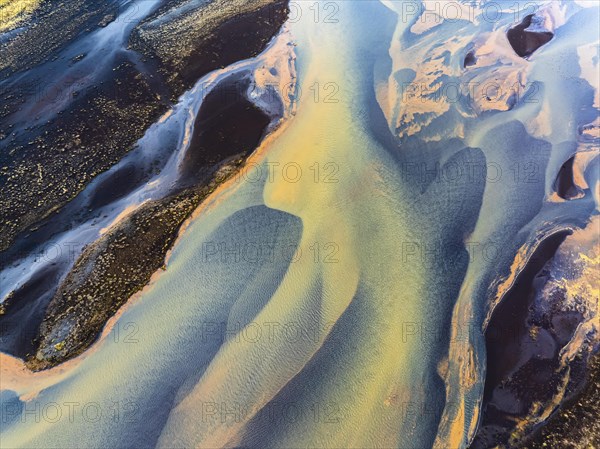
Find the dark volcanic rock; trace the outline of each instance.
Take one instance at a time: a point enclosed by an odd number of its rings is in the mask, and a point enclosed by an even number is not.
[[[600,446],[600,355],[597,354],[590,363],[588,376],[585,387],[576,398],[570,401],[551,417],[549,421],[521,447],[529,449],[541,449],[554,448],[569,449],[592,448]]]
[[[573,166],[574,168],[574,160],[575,156],[573,156],[564,163],[559,172],[555,184],[555,189],[560,198],[569,200],[578,197],[582,193],[575,184],[574,179]]]
[[[142,54],[146,59],[157,59],[158,69],[171,89],[175,97],[192,86],[201,75],[209,71],[223,67],[258,54],[278,31],[288,14],[288,0],[246,0],[242,1],[216,0],[207,4],[200,5],[182,15],[178,10],[185,2],[180,0],[170,2],[144,21],[133,30],[130,40],[130,47]]]
[[[465,57],[463,66],[464,68],[475,65],[477,61],[477,59],[473,51],[471,51],[467,53]]]
[[[2,214],[0,225],[0,251],[6,249],[20,231],[38,222],[76,196],[94,177],[119,161],[143,134],[145,130],[168,106],[160,102],[146,78],[140,74],[130,62],[122,60],[111,70],[111,77],[101,84],[92,86],[72,100],[69,107],[47,122],[13,134],[0,143],[0,207]]]
[[[35,228],[37,223],[51,215],[75,197],[95,177],[119,161],[143,135],[146,129],[167,111],[172,101],[204,75],[214,69],[259,54],[287,18],[287,1],[267,0],[248,2],[241,0],[204,4],[166,18],[161,16],[160,26],[151,21],[138,26],[124,22],[116,0],[85,2],[45,2],[32,19],[36,25],[28,28],[0,47],[0,253],[8,248],[17,236]],[[130,48],[94,49],[94,43],[83,39],[116,23],[130,33]],[[162,11],[187,2],[170,1],[163,4]]]
[[[523,445],[538,429],[544,421],[543,416],[558,406],[560,411],[566,402],[577,396],[585,382],[589,370],[597,370],[597,366],[590,368],[590,360],[594,345],[583,342],[576,356],[571,360],[563,361],[562,354],[576,334],[579,325],[590,317],[585,304],[589,301],[593,302],[593,292],[571,286],[592,282],[585,264],[579,256],[579,250],[575,243],[578,237],[572,237],[571,231],[561,231],[548,237],[540,244],[500,303],[494,311],[486,332],[487,367],[481,419],[477,433],[470,447],[474,449],[502,448]]]
[[[87,34],[96,29],[106,16],[116,17],[120,2],[116,0],[90,0],[83,2],[79,0],[63,0],[50,2],[41,2],[39,8],[33,12],[33,16],[27,21],[34,24],[34,26],[24,26],[23,30],[7,41],[2,43],[0,63],[0,80],[9,78],[13,73],[26,70],[38,64],[53,58],[58,51],[77,38]]]
[[[270,118],[250,101],[245,94],[252,81],[243,75],[231,75],[222,82],[206,96],[199,111],[194,127],[195,131],[183,161],[183,174],[186,182],[192,182],[202,175],[203,168],[212,166],[219,161],[238,153],[246,153],[257,147],[270,122]]]
[[[538,22],[543,20],[543,18],[535,15],[528,15],[520,24],[510,29],[507,33],[507,37],[512,47],[518,55],[525,58],[531,56],[534,52],[547,43],[553,38],[554,34],[551,31],[533,30],[530,27]]]

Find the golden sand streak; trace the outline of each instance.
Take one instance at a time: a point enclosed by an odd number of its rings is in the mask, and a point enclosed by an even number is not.
[[[147,199],[141,203],[131,205],[126,208],[108,225],[100,230],[99,234],[103,236],[106,232],[115,227],[126,218],[132,214],[148,201]]]
[[[0,0],[0,33],[3,32],[8,31],[14,28],[30,15],[34,10],[38,8],[40,4],[40,0]]]

